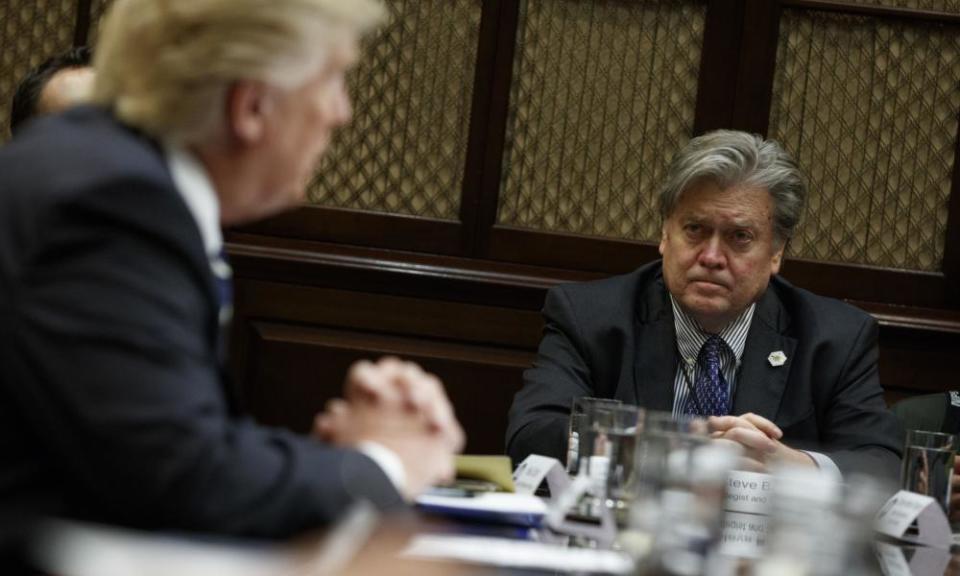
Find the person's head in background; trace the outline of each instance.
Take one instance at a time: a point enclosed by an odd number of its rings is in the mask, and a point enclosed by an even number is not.
[[[166,144],[184,147],[202,162],[219,196],[223,225],[252,221],[292,206],[302,199],[306,186],[335,129],[350,121],[352,111],[345,83],[345,74],[356,61],[360,36],[383,19],[384,10],[376,0],[285,0],[267,3],[260,0],[118,0],[105,21],[97,48],[94,102],[112,108],[119,120]]]
[[[25,126],[27,120],[40,115],[54,113],[85,101],[91,96],[94,74],[91,64],[92,54],[88,47],[83,46],[71,49],[48,59],[28,73],[19,84],[12,100],[10,120],[10,132],[14,135]]]

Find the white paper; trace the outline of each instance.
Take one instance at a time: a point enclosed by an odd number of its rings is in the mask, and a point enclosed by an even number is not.
[[[515,470],[513,476],[515,492],[521,494],[532,495],[546,478],[553,499],[566,490],[570,483],[570,479],[563,466],[557,459],[539,455],[529,455]]]
[[[948,549],[952,542],[952,536],[946,516],[935,500],[931,497],[907,491],[901,490],[891,497],[878,513],[875,522],[875,529],[881,533],[903,541],[944,549]],[[908,533],[908,529],[915,525],[917,533]]]
[[[890,544],[878,542],[876,545],[876,554],[882,571],[885,576],[912,576],[911,570],[902,550],[897,546]]]
[[[618,552],[589,549],[563,548],[542,543],[486,537],[441,535],[420,535],[415,537],[407,548],[401,554],[402,558],[450,560],[477,564],[528,569],[537,569],[562,572],[597,572],[617,574],[627,574],[633,572],[634,564],[628,555]]]

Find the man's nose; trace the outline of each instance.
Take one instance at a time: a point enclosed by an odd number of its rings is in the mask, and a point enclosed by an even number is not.
[[[715,234],[705,241],[700,252],[698,260],[701,265],[707,268],[721,268],[725,266],[726,260],[721,240],[719,235]]]

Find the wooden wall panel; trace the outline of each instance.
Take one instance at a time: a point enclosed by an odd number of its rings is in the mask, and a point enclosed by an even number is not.
[[[522,382],[522,371],[532,360],[531,353],[487,347],[433,342],[421,338],[388,336],[347,330],[310,328],[264,322],[253,322],[249,350],[256,360],[249,365],[246,399],[254,414],[262,423],[288,427],[299,432],[309,432],[314,414],[321,410],[327,400],[341,395],[343,377],[350,365],[357,360],[393,355],[414,361],[443,380],[458,417],[468,434],[467,453],[502,454],[507,417],[506,409]]]
[[[906,329],[885,323],[881,325],[880,344],[881,348],[880,365],[881,382],[884,386],[886,398],[889,404],[908,396],[950,390],[960,389],[960,379],[954,366],[960,353],[960,331],[949,331]]]
[[[539,314],[502,308],[263,282],[242,280],[237,283],[238,307],[234,337],[238,358],[235,375],[248,409],[260,422],[304,432],[309,431],[313,417],[329,399],[340,395],[346,370],[354,361],[392,355],[415,361],[442,378],[458,416],[468,434],[468,453],[502,453],[508,406],[522,382],[522,372],[532,361],[540,330]]]

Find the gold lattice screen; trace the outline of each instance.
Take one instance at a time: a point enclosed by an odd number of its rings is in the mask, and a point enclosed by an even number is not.
[[[52,55],[67,50],[72,44],[76,22],[77,0],[2,0],[0,6],[0,91],[0,144],[9,138],[9,124],[10,104],[18,83],[28,71]]]
[[[91,0],[91,10],[90,25],[88,33],[88,44],[94,46],[98,38],[99,32],[103,17],[113,0]]]
[[[960,105],[960,27],[896,21],[824,13],[787,10],[782,21],[769,134],[783,143],[809,175],[811,192],[807,210],[791,249],[795,257],[921,270],[940,270],[943,256]]]
[[[648,240],[659,238],[659,220],[655,206],[655,193],[671,156],[692,134],[705,16],[704,2],[672,0],[612,1],[553,0],[548,2],[532,1],[522,2],[508,123],[498,223],[545,230]]]
[[[308,195],[312,202],[323,205],[449,219],[458,218],[466,154],[481,10],[481,0],[392,0],[387,3],[392,14],[391,23],[371,42],[351,80],[355,112],[353,122],[338,133],[330,152],[326,155]]]

